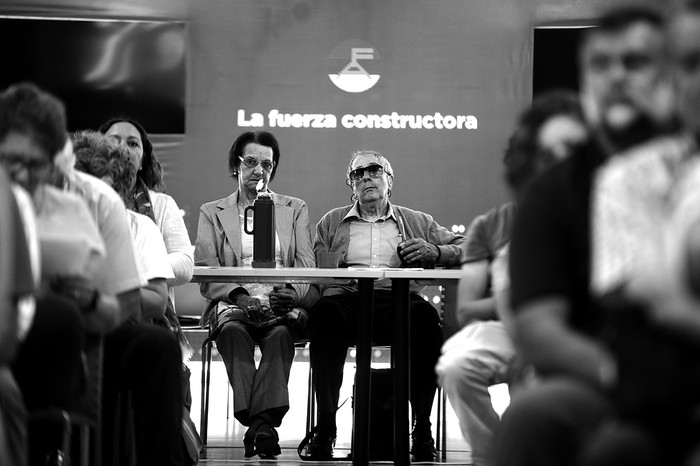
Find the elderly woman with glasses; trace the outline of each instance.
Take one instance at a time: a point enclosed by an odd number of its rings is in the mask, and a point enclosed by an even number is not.
[[[317,226],[314,248],[318,258],[331,252],[340,255],[340,266],[375,267],[400,267],[403,263],[411,267],[451,266],[460,264],[463,237],[454,234],[434,221],[430,215],[393,204],[389,201],[394,183],[394,172],[388,160],[378,152],[365,150],[353,153],[347,169],[347,183],[352,191],[353,204],[334,209],[324,215]],[[325,289],[310,318],[311,361],[318,404],[318,429],[309,446],[308,454],[314,460],[326,460],[332,457],[336,431],[336,415],[346,353],[349,346],[355,344],[358,314],[358,293],[355,286],[330,286]],[[415,461],[436,461],[437,457],[429,418],[437,386],[434,368],[440,353],[442,341],[439,317],[435,308],[418,294],[416,286],[411,286],[410,317],[411,337],[411,400],[414,416],[411,452]],[[380,280],[374,285],[374,343],[390,343],[392,339],[392,321],[393,306],[390,282]]]
[[[288,380],[295,351],[294,344],[302,335],[307,317],[306,310],[316,302],[316,289],[307,285],[269,284],[203,283],[200,287],[201,294],[207,299],[203,320],[209,327],[226,367],[234,395],[234,416],[242,424],[249,427],[244,436],[245,456],[275,457],[280,454],[279,439],[276,430],[289,408]],[[268,185],[274,178],[279,164],[280,152],[276,138],[267,131],[244,132],[234,142],[229,152],[229,170],[237,184],[237,190],[227,197],[201,206],[194,256],[197,266],[250,266],[253,258],[253,236],[244,232],[245,223],[251,220],[244,215],[246,207],[252,206],[260,190],[271,194],[274,204],[276,225],[275,254],[276,265],[286,267],[311,267],[315,265],[309,227],[308,207],[303,200],[271,192]],[[255,344],[259,345],[263,357],[257,370],[254,359]]]

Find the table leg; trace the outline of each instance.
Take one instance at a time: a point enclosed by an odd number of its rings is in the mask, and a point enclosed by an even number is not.
[[[410,465],[409,422],[408,407],[410,392],[410,360],[409,333],[410,329],[409,308],[409,279],[392,279],[392,290],[394,305],[394,343],[392,349],[392,365],[394,369],[394,387],[395,405],[394,434],[394,465]]]
[[[352,456],[354,465],[365,465],[369,463],[369,428],[370,406],[371,382],[370,377],[373,305],[373,299],[374,279],[359,279],[358,283],[360,314],[357,343],[356,362],[357,367],[355,387],[353,435],[352,440]]]

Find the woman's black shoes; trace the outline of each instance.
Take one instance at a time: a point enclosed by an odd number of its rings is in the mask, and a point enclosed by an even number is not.
[[[244,458],[250,458],[256,455],[254,443],[256,433],[254,428],[250,427],[246,432],[243,439],[244,447]]]
[[[262,424],[255,435],[254,442],[254,451],[263,459],[272,459],[281,454],[281,449],[279,443],[279,437],[277,432],[273,427],[268,424]]]
[[[256,455],[263,459],[272,459],[281,454],[281,449],[279,445],[279,437],[277,432],[273,427],[266,423],[256,424],[247,429],[243,439],[244,447],[244,454],[245,458],[250,458]]]

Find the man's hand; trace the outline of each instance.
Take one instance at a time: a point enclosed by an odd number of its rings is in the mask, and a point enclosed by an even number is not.
[[[411,238],[399,244],[398,250],[401,259],[408,264],[414,264],[418,266],[423,265],[431,265],[436,263],[440,255],[437,245],[432,244],[421,238]]]
[[[276,315],[283,315],[293,310],[298,303],[299,299],[295,290],[279,285],[275,285],[272,292],[269,295],[271,308]]]

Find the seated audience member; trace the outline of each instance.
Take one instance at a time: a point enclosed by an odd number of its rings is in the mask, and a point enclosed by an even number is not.
[[[466,234],[464,261],[458,292],[457,320],[464,327],[445,342],[436,369],[440,385],[444,388],[457,415],[463,435],[471,447],[474,465],[492,464],[489,459],[493,436],[500,419],[492,407],[488,386],[501,383],[510,383],[517,374],[516,353],[509,331],[501,320],[496,304],[491,265],[508,245],[517,199],[531,179],[550,165],[566,158],[574,147],[584,142],[587,136],[577,98],[574,93],[555,91],[536,97],[531,107],[520,116],[515,133],[510,139],[504,159],[507,181],[516,202],[509,202],[475,218]]]
[[[179,343],[184,361],[189,359],[192,349],[175,314],[173,287],[190,280],[193,268],[192,251],[182,217],[174,201],[167,194],[152,192],[152,202],[144,193],[138,194],[139,208],[133,207],[128,210],[134,241],[142,271],[148,281],[148,285],[141,288],[141,298],[143,305],[143,316],[146,321],[167,328],[173,332]],[[134,193],[144,170],[149,173],[147,177],[162,180],[160,165],[153,155],[151,145],[142,129],[133,129],[124,143],[122,138],[109,137],[97,132],[83,131],[72,136],[79,169],[102,179],[112,186],[128,206],[133,201]],[[190,370],[183,361],[182,367],[184,406],[184,421],[194,433],[189,436],[183,436],[188,442],[188,453],[193,461],[198,458],[201,443],[189,415],[191,405]],[[141,166],[134,161],[141,161],[139,150],[142,144],[146,149]],[[140,128],[136,122],[123,124],[125,128]]]
[[[314,249],[317,257],[327,251],[341,254],[341,266],[378,267],[400,267],[403,261],[410,266],[457,265],[461,262],[461,246],[465,239],[436,223],[430,215],[393,204],[389,200],[394,182],[394,172],[388,160],[376,151],[364,150],[353,153],[348,167],[346,184],[352,189],[353,204],[331,210],[317,223]],[[358,324],[358,294],[356,286],[329,286],[323,290],[322,298],[312,311],[310,322],[311,362],[318,405],[318,431],[311,441],[308,452],[313,460],[326,460],[332,456],[336,432],[336,416],[346,354],[349,346],[355,343]],[[416,292],[413,285],[410,300],[411,381],[410,392],[414,418],[411,453],[416,461],[435,461],[437,457],[431,430],[430,414],[437,386],[434,368],[438,358],[442,341],[440,322],[436,309]],[[385,344],[392,342],[392,314],[394,310],[389,280],[375,283],[374,304],[374,343]]]
[[[21,392],[9,366],[27,329],[21,329],[21,304],[19,300],[33,295],[35,288],[35,279],[31,263],[30,253],[20,212],[4,169],[0,167],[0,252],[0,300],[0,464],[27,466],[28,459],[27,414]],[[0,159],[5,155],[0,150]]]
[[[316,289],[307,285],[215,283],[202,283],[200,287],[201,293],[207,300],[202,320],[209,327],[225,365],[234,394],[234,417],[247,428],[243,441],[245,457],[259,456],[264,459],[281,454],[277,430],[289,408],[288,382],[295,351],[294,344],[304,333],[308,311],[317,299]],[[245,233],[244,222],[248,222],[248,231],[253,228],[244,217],[245,207],[252,206],[259,193],[269,193],[275,205],[276,233],[275,262],[280,267],[314,267],[314,259],[310,235],[307,205],[303,200],[272,192],[268,185],[274,178],[280,162],[280,151],[277,139],[268,131],[244,132],[234,142],[229,152],[228,166],[238,188],[228,197],[201,205],[195,251],[196,264],[211,266],[250,266],[253,259],[253,236]],[[263,357],[257,369],[254,357],[255,344],[259,345]]]
[[[119,366],[108,366],[105,372],[105,384],[103,400],[107,408],[103,409],[104,422],[109,435],[113,435],[114,407],[118,400],[125,400],[127,394],[131,392],[131,398],[144,397],[150,402],[152,412],[134,404],[135,423],[144,422],[143,416],[163,416],[162,420],[149,419],[153,428],[163,429],[164,438],[171,444],[161,447],[169,451],[168,457],[182,461],[176,450],[181,450],[181,431],[183,395],[180,388],[181,369],[177,363],[181,356],[174,337],[170,331],[163,328],[147,326],[129,326],[122,332],[118,329],[107,336],[105,356],[107,365],[113,362]],[[147,281],[139,290],[141,305],[141,316],[144,322],[151,322],[164,317],[168,298],[166,280],[173,278],[173,273],[162,236],[154,221],[143,215],[125,209],[128,215],[130,230],[140,272]],[[75,148],[75,169],[100,179],[113,188],[123,200],[127,195],[136,180],[136,169],[130,161],[128,152],[105,139],[101,134],[94,132],[80,132],[74,135]],[[156,456],[137,443],[143,455],[139,461],[159,461]],[[135,362],[134,358],[144,358],[155,355],[155,360],[145,364]],[[141,372],[138,378],[130,374],[134,371],[150,371],[152,375]],[[148,369],[150,363],[155,363],[159,367]],[[158,402],[154,403],[153,396],[158,396]],[[157,352],[153,345],[160,345]]]
[[[615,364],[612,354],[600,339],[601,317],[589,294],[590,215],[589,210],[592,180],[597,169],[609,157],[672,128],[673,116],[665,65],[663,20],[658,12],[643,6],[626,6],[614,9],[601,18],[598,27],[587,30],[582,40],[579,55],[584,115],[591,134],[590,140],[566,160],[554,166],[534,180],[519,201],[510,242],[511,299],[517,346],[525,361],[533,365],[538,375],[538,385],[520,391],[513,398],[502,419],[494,447],[494,465],[558,465],[575,463],[585,446],[585,441],[613,412],[606,390],[615,383]],[[627,66],[630,57],[635,57],[635,66]]]
[[[94,299],[95,287],[90,278],[92,271],[99,266],[104,247],[95,223],[82,199],[73,194],[63,192],[48,185],[53,160],[66,143],[65,114],[61,103],[31,84],[20,84],[6,89],[0,96],[0,162],[16,186],[14,197],[21,202],[24,188],[30,197],[36,214],[36,234],[42,250],[40,267],[30,266],[37,274],[41,269],[41,282],[36,301],[36,310],[31,328],[20,346],[12,365],[13,373],[22,392],[26,407],[30,412],[51,407],[71,410],[84,391],[82,356],[84,327],[94,322],[86,317],[94,313],[101,316]],[[30,463],[44,463],[47,451],[58,449],[59,443],[58,432],[41,430],[30,434]],[[28,226],[33,217],[31,211],[22,222]],[[32,208],[26,205],[22,211]]]
[[[141,272],[148,283],[140,289],[143,319],[148,322],[165,317],[168,296],[166,280],[174,278],[174,276],[161,234],[154,221],[144,215],[128,210],[133,241]],[[136,168],[131,162],[127,150],[108,142],[100,133],[80,132],[73,136],[76,159],[76,169],[99,178],[114,189],[125,202],[132,187],[136,182]],[[93,139],[89,144],[86,139]]]
[[[700,406],[700,317],[698,313],[698,222],[700,163],[697,155],[700,132],[700,77],[697,60],[700,54],[700,2],[694,1],[677,11],[670,23],[668,35],[672,74],[675,80],[676,100],[683,129],[676,135],[658,139],[624,153],[599,170],[596,179],[593,203],[593,221],[592,292],[600,298],[614,336],[610,341],[617,365],[618,381],[613,391],[615,406],[619,413],[619,422],[607,426],[600,436],[607,448],[604,464],[635,464],[630,452],[647,451],[652,445],[655,450],[646,454],[645,464],[698,464],[697,448],[700,444],[700,420],[695,414]]]
[[[23,347],[29,344],[33,333],[42,328],[48,328],[46,339],[35,344],[42,349],[37,357],[40,362],[56,356],[64,366],[75,358],[58,358],[58,347],[68,352],[68,347],[54,344],[49,339],[61,334],[80,349],[83,321],[88,331],[106,331],[103,388],[107,390],[130,389],[135,421],[134,428],[136,458],[140,464],[181,464],[180,431],[182,401],[178,390],[169,390],[171,386],[179,386],[179,350],[170,332],[153,327],[136,326],[125,322],[130,318],[134,321],[140,320],[139,290],[142,280],[135,258],[126,211],[123,203],[115,192],[99,179],[73,171],[71,146],[67,137],[64,105],[51,95],[30,84],[20,84],[9,88],[0,95],[3,127],[0,131],[0,153],[4,154],[3,165],[12,169],[13,179],[29,188],[35,202],[40,235],[42,214],[58,222],[59,202],[64,199],[76,206],[70,214],[77,217],[87,204],[88,217],[96,226],[107,253],[90,278],[71,276],[57,281],[49,316],[56,317],[63,307],[76,317],[74,325],[68,319],[57,321],[52,328],[40,325],[41,305],[38,299],[35,321]],[[36,398],[44,403],[50,400],[56,384],[68,385],[72,390],[79,375],[53,367],[38,373],[35,367],[20,361],[22,347],[12,370],[28,372],[27,385],[39,392]],[[114,410],[114,398],[104,397],[103,408],[105,421],[102,425],[104,464],[111,464],[113,437],[109,430],[114,426],[105,420]],[[53,163],[62,167],[64,177],[61,181],[69,192],[56,191],[46,184]],[[78,357],[78,368],[73,371],[82,375],[82,359]],[[60,373],[54,382],[49,380],[55,372]],[[66,400],[68,406],[75,401],[75,396]],[[65,265],[72,265],[75,258],[70,257]],[[44,351],[49,346],[55,351]]]
[[[168,280],[168,296],[175,310],[174,287],[188,283],[192,277],[194,264],[192,247],[182,214],[174,199],[166,193],[161,166],[153,151],[153,146],[144,128],[136,120],[126,117],[112,118],[100,126],[99,131],[111,141],[127,150],[131,161],[136,170],[136,181],[123,198],[128,209],[147,216],[156,223],[163,237],[174,276]]]

